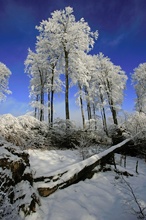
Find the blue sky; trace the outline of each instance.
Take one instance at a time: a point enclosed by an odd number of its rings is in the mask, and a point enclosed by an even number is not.
[[[133,88],[131,85],[130,77],[130,73],[132,73],[134,68],[138,66],[141,63],[146,62],[146,1],[144,0],[75,0],[0,0],[0,62],[3,62],[11,70],[12,74],[10,78],[9,85],[12,95],[9,95],[4,103],[0,103],[0,114],[11,113],[15,115],[19,115],[23,114],[27,111],[29,111],[29,92],[28,88],[29,84],[29,78],[24,72],[24,61],[27,56],[27,49],[30,47],[33,51],[38,33],[34,26],[38,25],[43,20],[47,19],[54,10],[64,9],[65,7],[69,6],[73,7],[76,20],[80,19],[82,17],[87,21],[92,31],[98,30],[99,34],[99,37],[91,54],[95,54],[102,52],[111,59],[112,62],[116,65],[120,65],[129,77],[125,94],[125,98],[123,106],[124,110],[128,111],[132,111],[134,107],[134,100],[135,96]],[[56,98],[59,101],[56,103],[56,112],[56,116],[62,116],[64,109],[63,100]],[[77,114],[77,108],[74,107],[74,101],[72,96],[71,99],[71,108],[72,112],[76,112],[72,118],[79,117]],[[57,109],[63,109],[59,112]]]

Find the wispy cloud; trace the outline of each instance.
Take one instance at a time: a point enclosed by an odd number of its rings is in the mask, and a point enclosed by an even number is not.
[[[127,1],[125,0],[121,1],[109,0],[111,1],[101,0],[97,0],[99,1],[94,1],[94,4],[85,4],[85,5],[82,10],[83,10],[85,15],[87,16],[87,20],[91,21],[92,19],[91,25],[95,27],[99,30],[99,41],[101,42],[102,46],[102,47],[107,46],[115,47],[122,43],[125,40],[132,37],[138,37],[139,31],[141,30],[141,26],[146,22],[146,18],[145,14],[146,8],[146,4],[143,3],[146,1],[132,0]]]
[[[101,38],[100,42],[103,48],[104,47],[108,47],[106,46],[112,47],[116,47],[123,43],[123,42],[128,40],[129,42],[129,39],[135,38],[139,31],[140,20],[138,18],[137,21],[133,22],[129,27],[125,26],[122,26],[118,28],[114,32],[110,32],[104,31],[102,33],[102,40]]]
[[[34,22],[34,18],[33,9],[32,9],[29,7],[25,7],[18,2],[14,0],[11,1],[5,1],[5,3],[3,5],[3,9],[5,13],[1,13],[3,14],[1,15],[5,25],[4,28],[5,26],[6,31],[10,31],[6,29],[6,28],[10,28],[11,32],[16,31],[14,32],[18,31],[23,33],[28,34],[29,29],[34,27],[35,23]],[[19,16],[19,20],[18,18]]]
[[[115,37],[115,38],[108,42],[110,43],[107,43],[111,46],[117,46],[124,40],[125,36],[125,34],[121,34]]]
[[[29,104],[24,102],[20,102],[15,99],[11,97],[8,97],[5,101],[5,102],[0,103],[0,114],[7,114],[9,113],[15,116],[19,116],[24,114],[31,110]]]

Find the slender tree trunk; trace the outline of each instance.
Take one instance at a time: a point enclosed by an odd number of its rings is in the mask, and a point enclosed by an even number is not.
[[[91,102],[87,101],[87,109],[88,115],[88,119],[89,121],[92,117],[91,114],[92,116],[91,111],[90,103]]]
[[[114,105],[112,98],[110,102],[111,103],[110,107],[113,119],[114,123],[114,124],[118,125],[117,114],[117,113],[113,105]]]
[[[69,120],[70,119],[69,110],[69,73],[68,69],[69,65],[68,60],[68,53],[65,49],[64,53],[65,51],[65,86],[66,84],[65,93],[65,106],[66,120]]]
[[[141,97],[137,94],[136,93],[137,97],[136,109],[139,113],[143,112],[144,113],[142,106]]]
[[[107,89],[108,87],[107,92],[108,100],[110,107],[110,108],[112,115],[114,124],[118,125],[117,114],[116,109],[114,107],[114,103],[112,98],[112,94],[110,84],[107,78],[106,82],[107,80]]]
[[[90,122],[91,117],[92,119],[91,109],[90,102],[88,98],[89,94],[88,95],[88,91],[86,87],[84,87],[84,90],[87,97],[86,99],[87,105],[87,109],[88,119]]]
[[[54,100],[54,91],[52,89],[51,94],[51,128],[53,125],[53,120],[54,106],[53,104]]]
[[[41,88],[40,101],[41,105],[40,114],[40,121],[44,121],[44,93],[43,88]]]
[[[83,129],[85,129],[85,119],[83,106],[83,102],[81,94],[80,95],[80,100],[81,112],[83,125]],[[78,82],[78,85],[81,93],[81,86]]]
[[[49,126],[51,121],[50,118],[50,92],[48,88],[48,120]]]
[[[51,98],[50,102],[51,108],[51,115],[50,119],[51,127],[53,126],[53,120],[54,106],[54,75],[55,65],[52,65],[52,70],[51,85]]]
[[[93,109],[93,114],[95,122],[95,131],[97,129],[97,125],[96,116],[96,110],[94,102],[92,107]]]
[[[57,64],[58,58],[59,58],[58,56],[56,63],[54,64],[52,64],[52,70],[51,85],[51,92],[50,96],[51,94],[50,101],[50,123],[51,127],[53,127],[53,123],[54,109],[54,81],[55,71],[55,67]]]
[[[100,98],[102,104],[101,111],[101,113],[103,125],[104,130],[107,136],[108,136],[107,122],[106,117],[105,109],[103,105],[104,102],[103,95],[102,95],[100,87],[99,86]]]
[[[38,107],[35,107],[34,113],[34,117],[37,118]],[[36,95],[36,101],[38,104],[39,99],[39,95]]]
[[[103,128],[107,136],[108,136],[107,121],[106,123],[107,120],[106,119],[105,108],[103,107],[101,107],[101,113],[103,125]]]
[[[39,116],[40,121],[44,121],[44,87],[43,78],[43,74],[40,70],[39,67],[38,69],[40,76],[40,87],[41,85],[40,94],[40,105],[41,103],[40,112],[40,118]]]

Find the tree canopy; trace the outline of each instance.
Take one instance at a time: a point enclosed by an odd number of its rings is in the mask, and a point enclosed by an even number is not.
[[[52,124],[53,122],[54,100],[54,93],[63,91],[63,86],[65,89],[65,110],[66,120],[70,119],[69,102],[69,92],[71,86],[75,86],[79,89],[76,95],[79,106],[80,104],[83,123],[83,127],[85,128],[85,115],[84,111],[87,111],[88,120],[96,119],[99,114],[102,117],[104,130],[107,131],[106,120],[106,111],[109,109],[112,115],[114,124],[118,124],[117,115],[123,100],[123,92],[126,85],[127,77],[125,73],[120,67],[113,64],[108,57],[105,57],[102,53],[95,55],[89,54],[94,45],[95,41],[98,37],[98,31],[92,32],[87,22],[82,18],[78,21],[76,21],[72,7],[67,7],[63,10],[58,10],[53,12],[50,18],[41,22],[36,28],[39,32],[36,42],[36,52],[28,51],[28,55],[25,62],[26,68],[26,72],[31,76],[30,85],[30,95],[32,98],[32,104],[35,109],[35,115],[39,114],[38,118],[44,121],[45,98],[47,94],[48,112],[48,122]],[[64,81],[63,83],[61,75],[64,75]]]
[[[146,63],[142,63],[144,64],[139,64],[139,66],[138,67],[134,69],[134,74],[132,76],[133,82],[137,97],[136,100],[136,104],[135,102],[136,109],[137,111],[146,113],[146,85],[145,87],[146,83]]]
[[[8,81],[11,74],[11,72],[7,67],[6,65],[0,62],[0,101],[2,101],[6,98],[6,94],[10,94],[11,92],[8,87],[8,83],[9,83]]]

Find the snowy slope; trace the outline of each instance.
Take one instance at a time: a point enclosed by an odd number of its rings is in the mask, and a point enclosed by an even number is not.
[[[33,171],[35,179],[37,177],[44,176],[48,175],[50,172],[58,170],[58,169],[67,167],[67,166],[75,163],[80,161],[80,157],[77,150],[55,150],[49,150],[51,151],[45,150],[39,150],[33,149],[35,150],[29,149],[28,152],[30,156],[30,161],[31,167]]]
[[[137,207],[134,203],[129,191],[121,181],[121,179],[115,178],[116,174],[112,171],[106,172],[101,172],[94,175],[92,179],[88,180],[82,181],[67,188],[56,192],[48,197],[41,199],[42,206],[36,213],[31,215],[26,218],[26,220],[118,220],[135,220],[138,218],[132,212],[132,207],[137,211]],[[29,150],[31,167],[35,172],[35,176],[40,176],[40,173],[46,173],[54,171],[68,165],[79,161],[81,159],[77,156],[77,152],[71,151],[41,151],[34,150],[36,151]],[[136,159],[128,156],[127,163],[127,168],[136,175],[132,177],[125,178],[130,183],[133,188],[135,193],[140,200],[141,204],[146,207],[146,164],[144,160],[139,159],[139,166],[138,170],[139,174],[135,174],[135,169]]]

